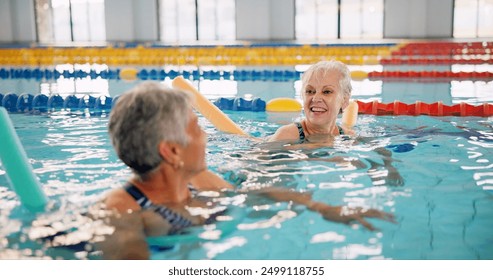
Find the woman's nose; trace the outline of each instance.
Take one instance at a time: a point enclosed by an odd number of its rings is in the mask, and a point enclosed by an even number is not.
[[[322,100],[322,96],[321,93],[317,92],[313,95],[312,100],[313,101],[318,101]]]

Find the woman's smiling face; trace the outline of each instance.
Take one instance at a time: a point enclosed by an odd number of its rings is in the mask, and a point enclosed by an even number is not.
[[[307,121],[313,125],[318,126],[324,126],[334,124],[339,112],[343,106],[344,99],[340,84],[340,73],[336,70],[331,70],[325,73],[321,72],[313,73],[305,85],[302,92],[304,110]]]

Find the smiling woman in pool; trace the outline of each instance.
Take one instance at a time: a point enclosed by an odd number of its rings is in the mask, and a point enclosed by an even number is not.
[[[341,112],[348,106],[351,95],[351,79],[349,70],[346,65],[338,61],[321,61],[311,66],[302,76],[302,85],[301,94],[303,102],[305,117],[301,122],[287,125],[280,127],[273,136],[269,139],[270,141],[298,139],[302,141],[308,138],[312,135],[331,135],[335,136],[343,134],[351,134],[350,128],[344,127],[340,127],[336,124],[337,116]]]
[[[332,60],[330,61],[321,61],[309,67],[302,76],[302,83],[301,94],[305,116],[301,121],[280,127],[268,140],[271,141],[290,141],[295,140],[307,147],[316,148],[331,145],[335,136],[344,135],[353,135],[354,133],[350,127],[340,126],[336,123],[339,114],[341,113],[348,107],[352,89],[351,82],[351,75],[347,66],[339,61]],[[367,160],[370,164],[369,172],[373,174],[377,170],[382,167],[388,171],[385,180],[389,185],[400,186],[404,184],[404,181],[397,169],[392,164],[393,161],[391,152],[384,148],[376,148],[374,151],[382,156],[383,164],[378,163],[372,160]],[[366,141],[362,138],[357,138],[358,141]],[[373,175],[370,176],[375,179]]]

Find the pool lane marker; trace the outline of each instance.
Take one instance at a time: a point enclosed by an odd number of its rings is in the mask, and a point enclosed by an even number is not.
[[[0,107],[0,137],[1,141],[0,148],[0,159],[14,191],[20,199],[22,205],[30,211],[35,213],[44,211],[48,201],[42,189],[39,181],[33,172],[32,167],[28,160],[26,153],[20,141],[8,114],[4,107]]]

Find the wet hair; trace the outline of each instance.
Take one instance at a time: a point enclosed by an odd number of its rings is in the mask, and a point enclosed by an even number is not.
[[[336,70],[341,76],[339,82],[340,87],[344,98],[345,96],[348,100],[351,96],[352,89],[351,82],[351,75],[349,70],[347,66],[343,63],[339,61],[333,60],[328,61],[321,61],[309,67],[303,74],[301,78],[302,84],[302,89],[301,93],[304,94],[304,89],[306,85],[313,75],[320,72],[323,76],[327,75],[329,71]]]
[[[188,145],[189,141],[186,131],[190,118],[188,113],[191,106],[191,96],[187,93],[179,90],[168,88],[156,82],[144,82],[121,95],[112,109],[109,120],[108,129],[111,140],[118,157],[138,175],[142,177],[157,168],[163,160],[158,150],[159,142],[164,141],[174,142],[183,145]]]

